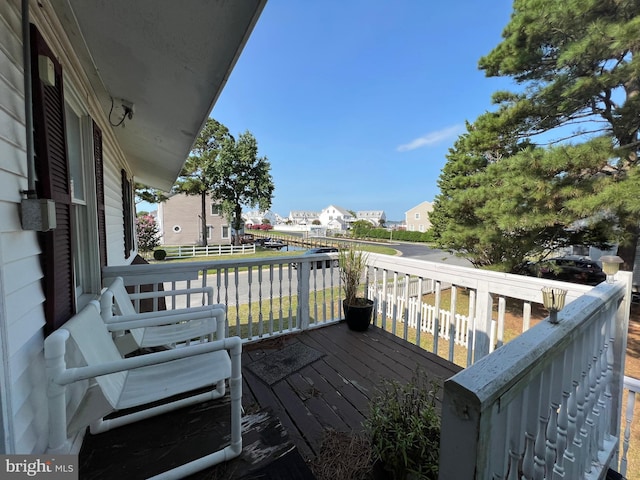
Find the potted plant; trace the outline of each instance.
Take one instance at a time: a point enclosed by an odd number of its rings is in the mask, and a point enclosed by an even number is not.
[[[339,251],[339,262],[341,279],[345,297],[343,301],[343,310],[348,327],[352,330],[359,331],[363,331],[367,329],[371,321],[374,302],[364,296],[364,292],[360,293],[361,282],[366,271],[367,267],[367,255],[353,246]]]

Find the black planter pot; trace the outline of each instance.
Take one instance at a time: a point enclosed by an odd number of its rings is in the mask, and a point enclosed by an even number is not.
[[[351,305],[347,305],[346,300],[343,300],[343,308],[347,324],[350,329],[356,331],[363,331],[367,330],[371,321],[374,302],[368,299],[358,299],[363,302],[363,304]]]

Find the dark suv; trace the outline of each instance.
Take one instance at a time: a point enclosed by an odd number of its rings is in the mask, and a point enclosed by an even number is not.
[[[320,247],[314,248],[305,251],[303,255],[309,255],[323,253],[336,253],[339,251],[338,248],[332,247]],[[324,261],[327,269],[332,266],[338,266],[338,260],[336,259],[334,260],[328,260]],[[318,261],[311,264],[311,268],[322,268],[323,261]],[[298,268],[298,263],[292,263],[293,268]]]
[[[548,259],[537,263],[529,263],[523,268],[523,273],[527,275],[556,280],[591,285],[596,285],[606,280],[606,275],[595,261],[583,257],[567,256]]]

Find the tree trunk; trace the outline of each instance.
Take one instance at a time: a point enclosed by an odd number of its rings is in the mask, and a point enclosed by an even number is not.
[[[201,193],[201,211],[202,229],[201,233],[202,237],[202,246],[207,246],[207,225],[206,218],[207,220],[206,209],[206,198],[207,192],[205,191]]]
[[[636,222],[627,224],[626,229],[627,235],[625,235],[625,242],[618,247],[618,255],[622,258],[624,262],[621,266],[621,270],[629,271],[633,271],[636,257],[636,250],[640,234],[640,225]]]

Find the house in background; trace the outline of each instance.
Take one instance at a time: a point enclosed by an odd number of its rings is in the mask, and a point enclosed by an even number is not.
[[[431,222],[429,219],[429,215],[433,210],[433,205],[431,202],[425,201],[405,212],[405,222],[407,231],[413,231],[424,232],[431,228]]]
[[[202,221],[201,216],[202,208],[200,196],[181,194],[174,194],[158,205],[157,221],[159,226],[161,237],[161,245],[202,245]],[[221,206],[212,200],[208,195],[205,200],[206,210],[207,244],[229,244],[231,240],[230,227],[228,221],[222,213]]]
[[[0,3],[1,45],[0,108],[2,115],[0,142],[0,350],[3,367],[0,371],[0,454],[39,454],[47,449],[49,425],[43,339],[101,293],[103,266],[127,266],[136,259],[134,185],[136,181],[167,192],[172,187],[196,138],[217,99],[264,6],[266,0],[244,0],[240,2],[197,2],[198,11],[174,0],[126,0],[94,1],[6,0]],[[76,453],[83,440],[80,433],[70,451],[58,453]]]
[[[300,210],[290,211],[288,219],[293,225],[310,225],[315,220],[319,220],[320,213],[312,211]]]
[[[331,230],[338,231],[347,231],[350,223],[355,221],[355,217],[347,210],[341,207],[330,205],[321,211],[319,218],[321,224]]]
[[[386,216],[383,210],[371,210],[367,211],[356,211],[356,220],[365,220],[371,223],[375,227],[379,227],[386,223]]]
[[[276,225],[278,222],[278,216],[269,210],[265,211],[260,211],[257,210],[248,212],[241,214],[246,226],[253,225],[259,225],[263,224],[265,219],[268,220],[269,225]]]

